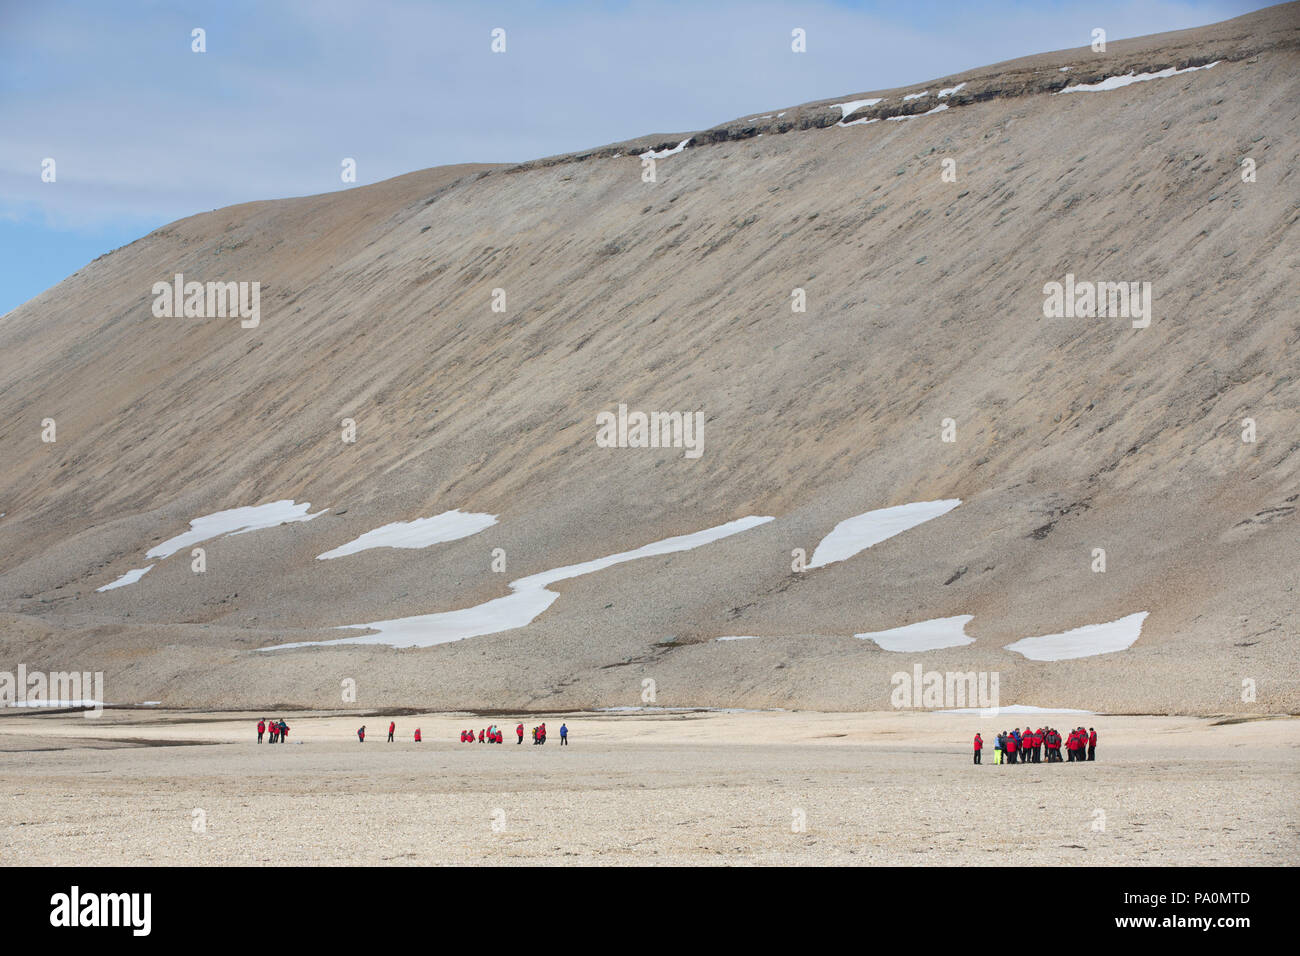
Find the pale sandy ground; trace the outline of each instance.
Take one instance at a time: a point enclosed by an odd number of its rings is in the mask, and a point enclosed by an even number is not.
[[[491,718],[436,714],[397,717],[399,742],[384,742],[389,717],[285,714],[292,742],[273,749],[253,744],[256,715],[110,710],[94,721],[75,714],[7,715],[0,719],[0,860],[7,864],[633,864],[1034,864],[1293,865],[1300,861],[1300,721],[1284,717],[1218,725],[1214,718],[1059,716],[1049,722],[1061,729],[1080,722],[1097,727],[1102,739],[1095,764],[972,767],[969,738],[1026,723],[1021,715],[997,718],[919,713],[670,713],[553,715],[546,718],[553,739],[544,747],[514,744],[512,716],[498,719],[509,735],[505,746],[458,745],[459,728],[486,726]],[[557,730],[564,719],[572,729],[572,746],[560,749]],[[358,745],[354,731],[364,721],[369,740]],[[202,811],[205,832],[195,832],[196,811]],[[410,740],[419,725],[425,743]]]

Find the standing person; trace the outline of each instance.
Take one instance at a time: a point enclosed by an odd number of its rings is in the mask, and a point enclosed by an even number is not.
[[[1007,737],[1005,741],[1005,750],[1007,762],[1011,764],[1016,764],[1018,746],[1015,729]]]
[[[274,744],[278,742],[278,726],[276,720],[271,720],[268,724],[268,743]]]
[[[278,725],[280,737],[280,742],[283,743],[287,739],[287,735],[289,731],[289,725],[281,718]]]
[[[365,727],[363,724],[357,731],[359,742],[364,743],[365,735]]]
[[[390,725],[388,731],[388,735],[387,742],[394,742],[395,725],[395,721],[390,721]]]
[[[417,727],[414,732],[414,742],[419,743],[422,741],[421,735],[421,730]]]
[[[995,764],[1001,765],[1005,760],[1005,732],[999,732],[995,738],[995,755],[994,760]]]
[[[1095,728],[1089,728],[1087,760],[1092,762],[1095,758],[1095,753],[1098,737]]]
[[[981,762],[981,753],[983,746],[982,736],[977,732],[974,738],[973,745],[973,750],[974,756],[973,761],[975,765],[979,765]]]
[[[262,744],[263,740],[263,736],[266,728],[265,719],[259,719],[257,726],[257,744]]]
[[[478,743],[485,743],[485,729],[480,729],[478,736]]]
[[[521,720],[516,727],[516,731],[518,739],[517,743],[521,745],[523,740],[524,734],[524,725]]]
[[[568,733],[566,724],[562,722],[560,730],[560,738],[562,746],[567,746],[567,737]]]

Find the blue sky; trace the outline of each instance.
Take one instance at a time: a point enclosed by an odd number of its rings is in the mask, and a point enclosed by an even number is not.
[[[345,156],[357,160],[357,186],[435,165],[461,162],[520,161],[659,132],[690,130],[811,100],[918,82],[1009,58],[1088,44],[1093,27],[1103,27],[1111,40],[1217,22],[1269,4],[1228,0],[1139,0],[1135,2],[841,2],[769,3],[756,0],[689,2],[420,2],[408,0],[221,0],[214,2],[0,0],[0,315],[56,283],[98,256],[178,218],[238,202],[347,189],[338,176]],[[807,31],[807,53],[792,53],[789,36],[796,26]],[[506,29],[506,53],[491,53],[491,30]],[[191,30],[206,30],[206,53],[191,52]],[[55,182],[42,182],[42,162],[54,159]]]

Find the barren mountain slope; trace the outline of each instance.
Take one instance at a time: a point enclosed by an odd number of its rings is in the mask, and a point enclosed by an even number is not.
[[[1004,703],[1135,711],[1295,710],[1300,464],[1296,234],[1300,19],[1294,3],[1198,30],[1034,57],[906,88],[826,101],[704,131],[644,181],[640,152],[685,140],[687,132],[514,167],[445,167],[339,193],[233,207],[179,221],[105,257],[0,320],[0,635],[6,668],[105,670],[107,699],[200,706],[338,705],[340,680],[355,677],[362,706],[538,708],[637,705],[650,678],[659,704],[864,709],[888,707],[895,671],[996,670]],[[260,653],[257,647],[357,635],[328,628],[468,607],[509,594],[509,581],[749,516],[776,520],[687,552],[634,560],[551,586],[561,597],[527,627],[416,650],[357,645]],[[879,507],[960,498],[959,508],[834,565],[793,573],[792,549],[812,551],[839,521]],[[319,518],[206,542],[207,571],[192,573],[188,549],[154,562],[144,553],[204,514],[283,499],[309,503]],[[193,281],[260,281],[262,321],[154,317],[152,286],[179,273]],[[597,447],[596,416],[622,403],[637,411],[703,411],[703,451]],[[421,550],[376,549],[324,562],[315,557],[379,526],[457,509],[498,515],[496,526]],[[1150,327],[1122,318],[1044,318],[1044,284],[1077,280],[1152,283]],[[1130,650],[1068,661],[1030,662],[1004,644],[1150,612]],[[919,654],[891,653],[853,634],[964,614],[972,644]],[[1103,92],[1053,93],[1066,85],[1205,66]],[[846,127],[829,103],[881,98],[852,114]],[[149,563],[144,579],[100,594],[95,589]],[[356,420],[356,443],[341,441],[342,419]],[[57,422],[57,442],[41,442],[43,419]],[[805,290],[807,312],[792,312],[792,290]]]

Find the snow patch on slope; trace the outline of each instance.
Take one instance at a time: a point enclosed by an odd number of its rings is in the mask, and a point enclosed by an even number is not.
[[[1157,72],[1137,74],[1131,72],[1125,75],[1108,77],[1096,83],[1090,84],[1078,84],[1058,91],[1058,93],[1093,92],[1115,90],[1135,83],[1174,76],[1214,67],[1221,61],[1216,61],[1202,66],[1194,66],[1179,70],[1172,67]]]
[[[961,504],[960,498],[935,501],[913,503],[871,511],[842,521],[818,544],[808,565],[809,568],[819,567],[847,559],[876,544],[920,524],[947,513]]]
[[[1005,646],[1006,650],[1014,651],[1031,660],[1042,661],[1059,661],[1112,653],[1128,649],[1140,636],[1142,624],[1149,613],[1144,611],[1129,615],[1115,621],[1082,627],[1058,634],[1024,638]]]
[[[884,650],[896,652],[921,652],[962,646],[974,643],[974,639],[965,634],[964,627],[973,619],[973,615],[960,615],[953,617],[927,620],[904,626],[881,631],[855,634],[856,638],[872,640]]]
[[[691,141],[692,137],[689,137],[682,141],[675,147],[658,151],[650,150],[640,154],[640,158],[663,159],[682,152]]]
[[[189,531],[165,541],[147,551],[146,557],[152,559],[165,558],[181,550],[217,537],[245,533],[277,526],[281,524],[310,520],[323,514],[323,510],[314,514],[309,514],[310,502],[296,503],[291,500],[281,500],[262,505],[236,508],[218,512],[191,520]]]
[[[327,560],[375,548],[421,549],[436,544],[471,536],[497,523],[497,516],[484,513],[465,513],[454,509],[432,517],[416,519],[408,522],[394,522],[366,532],[352,541],[317,556],[317,560]]]
[[[97,593],[108,591],[134,583],[141,579],[146,573],[152,569],[153,565],[149,565],[143,568],[131,570],[112,582],[108,584],[96,589]]]
[[[346,625],[345,629],[372,629],[380,633],[326,641],[297,642],[261,648],[265,652],[307,646],[329,646],[349,644],[377,644],[395,647],[426,647],[514,629],[528,625],[559,597],[558,593],[547,589],[548,585],[644,557],[669,554],[689,550],[774,520],[771,516],[749,516],[712,528],[651,543],[636,549],[542,572],[511,582],[511,594],[469,608],[355,625]]]

